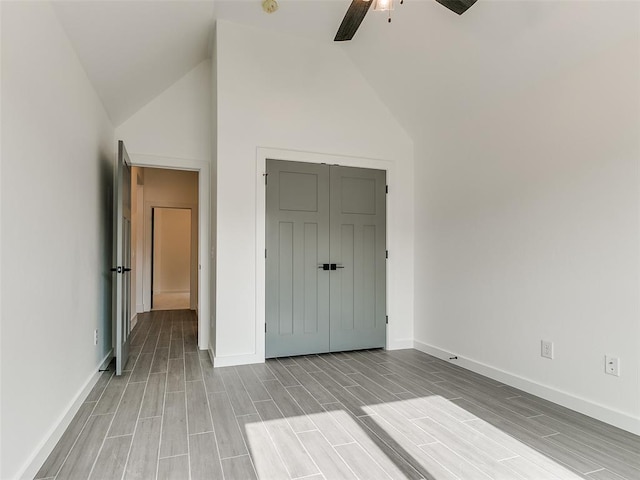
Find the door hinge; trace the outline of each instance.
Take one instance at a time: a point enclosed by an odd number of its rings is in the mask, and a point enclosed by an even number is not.
[[[267,249],[265,249],[265,258],[267,258]]]
[[[386,324],[390,323],[389,322],[389,318],[387,314],[386,319]]]
[[[264,173],[263,176],[265,181],[265,185],[267,185],[268,182],[267,178],[268,180],[268,173]]]
[[[388,194],[389,192],[389,187],[390,186],[386,185],[385,192],[386,193]]]
[[[267,325],[265,322],[265,333],[267,333]]]
[[[387,249],[385,252],[385,258],[388,259],[389,257],[389,253]]]

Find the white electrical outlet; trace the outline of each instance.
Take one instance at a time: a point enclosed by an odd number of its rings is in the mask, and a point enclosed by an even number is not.
[[[554,352],[553,341],[543,340],[541,342],[541,356],[545,358],[552,359],[554,358]]]
[[[98,329],[94,330],[94,345],[97,345],[98,343],[98,330],[96,330]]]
[[[605,358],[605,373],[611,375],[620,376],[620,359],[617,357],[606,355]]]

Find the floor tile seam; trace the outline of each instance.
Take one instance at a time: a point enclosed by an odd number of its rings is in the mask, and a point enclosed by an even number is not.
[[[213,431],[213,438],[217,454],[220,471],[224,478],[224,472],[222,464],[222,460],[214,422],[210,399],[209,398],[210,393],[207,392],[206,383],[204,376],[204,368],[199,358],[201,376],[205,390],[205,395],[207,406],[211,419],[211,423]],[[225,387],[225,395],[226,393],[226,387],[222,378],[220,379]],[[214,367],[212,361],[212,370]],[[227,396],[228,399],[228,393]]]
[[[359,477],[356,474],[345,459],[341,456],[337,449],[337,445],[333,446],[324,433],[319,429],[317,430],[322,437],[323,437],[324,441],[328,444],[332,451],[341,458],[346,467],[353,473],[355,479]],[[359,444],[355,439],[351,442],[340,444],[342,445]],[[324,476],[321,468],[316,464],[321,474]],[[298,436],[298,439],[304,448],[304,445]],[[312,458],[309,452],[307,452],[311,458]],[[299,433],[304,433],[303,431]]]
[[[381,464],[369,453],[367,449],[360,444],[356,439],[352,442],[341,445],[331,446],[336,453],[348,468],[352,471],[355,478],[359,478],[358,475],[354,472],[346,458],[342,455],[338,449],[338,447],[355,444],[361,449],[368,458],[370,458],[373,463],[378,466],[379,469],[382,470],[389,479],[393,478]],[[397,453],[392,447],[379,437],[377,438],[390,449]],[[376,441],[371,440],[377,448]],[[371,432],[372,434],[377,436],[376,432]],[[365,430],[365,435],[370,436],[366,432]],[[418,474],[419,472],[415,468],[414,469]],[[363,428],[363,426],[359,426],[359,428]],[[393,460],[389,459],[392,463],[393,463]],[[412,468],[414,466],[408,465]]]
[[[442,442],[437,442],[447,449],[462,460],[479,472],[488,479],[491,479],[491,476],[487,473],[478,465],[473,461],[457,452],[446,444]],[[444,468],[451,472],[447,467],[432,456],[427,452],[421,449],[424,453],[430,456],[433,460]],[[452,471],[451,473],[455,475]]]
[[[436,413],[446,415],[454,422],[459,423],[465,427],[473,429],[476,433],[482,437],[493,442],[508,451],[514,454],[514,456],[518,456],[509,446],[504,444],[504,443],[489,437],[484,433],[476,430],[469,426],[464,423],[467,421],[461,421],[450,415],[445,411],[435,406]],[[444,428],[457,438],[459,435],[441,422],[434,416],[428,416],[425,418],[428,418],[439,425]],[[476,448],[475,443],[465,439],[466,438],[462,438],[462,441]],[[418,428],[421,428],[418,424]],[[477,418],[472,420],[477,420]],[[428,434],[430,432],[425,432]]]
[[[73,441],[63,460],[55,473],[53,477],[56,478],[64,466],[71,453],[75,447],[78,441],[85,429],[90,418],[95,415],[90,414],[85,421],[82,426],[82,427]],[[95,410],[95,405],[94,408]]]
[[[543,452],[538,449],[535,445],[531,443],[527,440],[521,439],[517,439],[521,444],[525,445],[539,454],[543,455],[546,458],[551,461],[572,472],[576,473],[580,475],[584,475],[584,473],[579,471],[567,463],[557,458],[557,454],[554,450],[550,453]],[[565,448],[567,450],[575,456],[579,457],[580,459],[590,461],[596,465],[598,464],[572,451]],[[556,456],[553,454],[556,453]]]
[[[542,438],[543,436],[535,433],[531,429],[513,421],[514,420],[509,419],[498,412],[490,405],[487,404],[470,397],[459,397],[455,399],[460,399],[469,402],[477,407],[487,411],[507,422],[527,431],[527,432],[536,437]],[[522,418],[518,420],[529,420],[529,418],[523,416],[507,408],[502,405],[499,405],[514,414]],[[557,431],[547,435],[549,436],[554,434],[561,433]]]
[[[417,447],[420,448],[424,446],[431,445],[438,443],[442,443],[439,440],[434,438],[434,440],[430,442],[426,442],[414,445]]]
[[[158,447],[157,449],[158,453],[158,457],[156,460],[156,465],[154,477],[157,479],[159,468],[160,455],[162,444],[162,438],[164,430],[164,423],[165,418],[164,415],[166,407],[166,400],[168,392],[168,375],[169,369],[168,365],[169,361],[169,356],[168,354],[167,365],[167,371],[165,379],[165,392],[163,396],[162,414],[161,418],[160,427],[160,431],[158,437]],[[173,332],[172,328],[169,332],[169,344],[173,336]]]
[[[363,376],[373,383],[378,387],[384,392],[396,398],[396,402],[397,401],[403,400],[397,396],[397,394],[392,392],[382,385],[374,380],[370,379],[366,374],[358,373]],[[356,381],[357,385],[366,390],[376,397],[381,401],[383,400],[375,393],[368,389],[364,386]],[[406,390],[403,392],[398,393],[411,393]],[[383,402],[384,404],[389,403],[387,402]]]
[[[544,438],[548,438],[552,443],[570,452],[574,455],[580,458],[588,461],[596,465],[600,466],[603,471],[605,469],[612,470],[604,464],[609,462],[603,462],[590,457],[585,456],[585,454],[578,452],[573,449],[554,441],[552,437],[562,433],[557,433],[559,434],[549,436]],[[630,468],[636,470],[640,470],[637,468],[606,453],[583,444],[576,439],[576,443],[577,442],[594,450],[598,453],[607,457],[613,463],[621,463]],[[620,476],[620,474],[613,472]]]
[[[515,455],[513,456],[507,457],[496,460],[501,463],[506,461],[511,460],[518,458],[525,458],[520,455]]]
[[[223,457],[221,457],[221,460],[231,460],[244,457],[249,457],[250,459],[251,455],[248,453],[244,453],[246,454],[235,455]]]
[[[629,450],[621,441],[611,442],[609,439],[603,438],[598,434],[594,432],[590,432],[585,430],[578,425],[568,423],[547,413],[542,415],[555,421],[563,426],[567,426],[579,431],[584,435],[599,443],[605,443],[615,449],[619,450],[623,450],[631,455],[640,459],[640,453]],[[579,440],[579,437],[574,437],[574,439],[583,445],[588,447],[595,448]],[[561,431],[557,433],[567,434]]]
[[[364,367],[365,367],[365,369],[374,371],[374,373],[378,373],[376,371],[364,362],[364,361],[357,358],[354,358],[354,362],[358,363]],[[368,375],[363,372],[355,372],[357,373],[361,373],[366,376],[366,375]],[[384,373],[380,373],[381,377],[382,376],[386,375]],[[393,373],[391,373],[386,374],[389,375]]]
[[[127,433],[129,434],[113,435],[108,435],[104,438],[107,439],[114,439],[126,437],[135,435],[133,434],[135,433]]]
[[[427,445],[439,442],[439,440],[428,432],[427,432],[418,425],[414,424],[413,425],[423,431],[426,435],[431,436],[435,440],[432,442],[426,442],[419,445],[415,444],[415,442],[406,434],[395,425],[396,422],[392,422],[392,421],[382,416],[382,415],[373,414],[369,416],[377,423],[375,416],[381,419],[385,422],[389,424],[393,429],[407,441],[417,446],[423,445]]]
[[[580,441],[578,438],[570,437],[571,438],[578,443],[586,447],[595,451],[599,454],[607,457],[607,463],[610,459],[610,461],[616,463],[620,463],[634,470],[640,471],[640,467],[632,465],[625,460],[624,457],[620,458],[615,457],[609,453],[598,449],[592,445],[588,445]],[[559,434],[566,436],[570,436],[565,433],[559,431]],[[613,470],[605,466],[603,467],[608,470]],[[583,458],[587,458],[584,455],[580,454]],[[613,472],[620,476],[620,474]],[[595,463],[599,463],[592,460]]]
[[[122,478],[126,475],[126,471],[129,461],[135,438],[135,435],[138,429],[139,421],[143,418],[156,418],[159,416],[147,417],[141,417],[142,410],[142,406],[147,392],[148,384],[150,373],[147,375],[147,379],[138,410],[138,414],[136,417],[132,434],[132,439],[128,450],[123,469]],[[155,349],[154,351],[154,356],[152,359],[152,364],[155,357]],[[158,417],[162,418],[162,414]],[[166,384],[166,378],[165,380],[165,386]],[[159,448],[158,453],[159,455]],[[115,413],[114,416],[115,419]]]
[[[403,456],[400,452],[367,426],[367,425],[358,420],[361,417],[357,417],[356,421],[357,425],[371,441],[377,449],[380,449],[378,442],[382,443],[387,448],[392,451],[404,461],[408,467],[414,470],[417,474],[421,475],[420,471]],[[390,477],[392,477],[379,462],[356,440],[355,442],[376,465]],[[375,436],[378,440],[377,442],[371,438],[371,435]],[[403,447],[403,451],[413,458]],[[419,463],[417,459],[414,459],[415,463]],[[394,460],[388,459],[393,463],[395,464]],[[394,439],[394,443],[398,443]]]
[[[311,455],[309,451],[299,437],[297,432],[293,428],[286,417],[284,417],[292,431],[296,439],[302,448],[306,453],[308,457],[316,468],[318,473],[322,474],[322,470],[314,459]],[[274,403],[278,409],[279,408],[275,400]],[[290,477],[294,477],[289,472]],[[309,477],[316,474],[310,474]],[[272,438],[272,442],[275,444]]]
[[[599,468],[601,469],[592,470],[594,471],[585,472],[584,475],[590,475],[590,474],[606,470],[605,468]]]
[[[189,427],[190,423],[189,420],[190,418],[188,406],[187,389],[187,381],[186,379],[187,375],[186,366],[187,360],[185,347],[184,322],[181,322],[181,328],[182,346],[184,369],[184,387],[184,405],[186,428],[186,438],[185,438],[187,446],[187,462],[189,475],[188,478],[191,479],[191,457],[189,437]],[[200,369],[201,378],[202,376],[202,370]],[[199,365],[199,357],[198,359],[198,367]],[[203,389],[204,387],[204,379],[203,381]]]
[[[498,417],[501,421],[514,426],[518,429],[522,429],[526,431],[530,436],[537,438],[544,438],[541,436],[536,434],[529,429],[510,420],[498,413],[482,405],[480,405],[471,399],[460,397],[460,399],[468,402],[472,404],[476,407],[486,411],[492,415]],[[490,422],[479,417],[477,418],[463,421],[462,423],[472,422],[477,420],[481,420],[486,423],[493,426],[501,431],[504,431],[500,428],[495,426]],[[532,448],[536,449],[525,440],[518,438],[515,439],[523,444],[527,445]],[[556,434],[559,432],[553,432]]]
[[[114,412],[108,427],[105,431],[105,435],[93,461],[92,465],[87,478],[90,478],[97,463],[97,459],[98,459],[101,453],[108,436],[110,430],[112,426],[125,394],[127,388],[128,382],[124,389],[120,398],[117,406]]]
[[[277,454],[284,469],[286,471],[290,478],[294,478],[287,465],[270,430],[258,410],[258,416],[260,420],[265,432],[271,443],[276,453]],[[289,427],[298,442],[301,443],[295,432]],[[275,401],[271,400],[277,408]]]
[[[186,436],[187,452],[187,456],[188,476],[189,480],[191,477],[191,460],[190,462],[191,457],[189,437],[189,413],[188,409],[187,392],[185,387],[184,398],[185,396],[185,407],[186,429]]]
[[[189,458],[189,454],[187,453],[184,453],[180,454],[165,456],[159,456],[159,460],[169,459],[174,458],[183,457],[185,456]]]

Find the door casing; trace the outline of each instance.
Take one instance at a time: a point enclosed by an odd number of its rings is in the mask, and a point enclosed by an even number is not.
[[[198,171],[198,177],[198,310],[198,347],[202,350],[209,350],[210,328],[209,324],[210,312],[210,275],[210,220],[211,216],[210,193],[210,162],[206,161],[130,153],[131,166]]]
[[[321,353],[382,347],[386,344],[386,224],[386,170],[368,169],[267,159],[267,266],[266,357]]]
[[[265,361],[265,312],[266,304],[265,300],[266,272],[264,259],[266,244],[265,238],[266,230],[266,192],[264,176],[266,169],[266,162],[268,158],[311,163],[322,163],[380,170],[386,170],[387,184],[391,192],[387,199],[387,225],[386,240],[387,248],[393,248],[396,235],[390,227],[393,223],[397,208],[393,200],[393,193],[396,171],[395,162],[390,160],[347,156],[262,147],[258,147],[256,151],[256,246],[255,257],[256,261],[255,322],[255,339],[254,352],[242,355],[242,363],[259,363]],[[389,294],[390,285],[395,274],[395,267],[392,257],[387,262],[386,300],[389,317],[385,348],[389,348],[391,342],[393,338],[390,333],[394,325],[392,312],[394,307]],[[216,358],[216,366],[237,365],[238,357]]]

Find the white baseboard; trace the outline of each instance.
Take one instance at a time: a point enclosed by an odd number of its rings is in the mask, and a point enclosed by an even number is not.
[[[131,322],[130,329],[133,330],[133,329],[136,325],[138,320],[138,316],[137,313],[136,313],[131,320]]]
[[[233,366],[250,364],[263,363],[265,359],[256,354],[247,354],[245,355],[219,356],[214,357],[212,361],[215,368],[216,367]],[[211,356],[211,350],[210,353]]]
[[[640,436],[640,419],[627,414],[563,391],[552,388],[528,379],[458,355],[458,359],[454,361],[456,365],[488,377],[573,410]],[[450,361],[451,353],[419,341],[414,341],[414,348],[428,354],[446,361]]]
[[[70,403],[65,411],[57,420],[22,468],[20,470],[16,478],[25,479],[33,479],[60,439],[85,400],[99,379],[101,372],[97,371],[92,373]],[[113,350],[111,350],[103,359],[98,367],[98,371],[107,367],[113,356]]]
[[[413,339],[398,339],[400,340],[389,341],[389,342],[386,348],[388,350],[392,350],[407,349],[414,348],[414,343]]]

